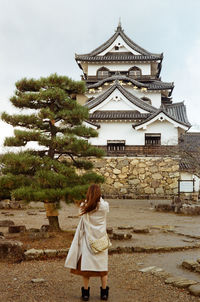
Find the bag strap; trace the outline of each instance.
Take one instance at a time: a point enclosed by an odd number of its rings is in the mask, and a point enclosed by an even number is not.
[[[88,231],[91,237],[91,229],[90,225],[89,214],[87,213],[86,215],[88,223]]]

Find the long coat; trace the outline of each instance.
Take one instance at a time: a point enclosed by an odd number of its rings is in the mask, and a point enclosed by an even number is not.
[[[68,268],[76,269],[78,261],[81,255],[81,271],[108,271],[108,249],[95,255],[91,250],[88,242],[88,238],[95,239],[99,239],[105,234],[106,230],[106,217],[109,210],[109,204],[101,198],[99,204],[98,210],[94,212],[87,214],[82,215],[79,222],[69,251],[64,266]],[[87,220],[89,215],[89,221]],[[90,223],[90,228],[88,227]]]

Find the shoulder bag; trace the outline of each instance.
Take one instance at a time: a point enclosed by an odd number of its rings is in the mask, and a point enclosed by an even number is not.
[[[107,233],[105,233],[101,238],[93,240],[89,237],[88,241],[91,249],[94,254],[97,254],[107,249],[112,245],[109,238]],[[91,231],[89,218],[89,214],[87,212],[87,219],[89,223],[89,229],[88,227],[90,237],[91,235]]]

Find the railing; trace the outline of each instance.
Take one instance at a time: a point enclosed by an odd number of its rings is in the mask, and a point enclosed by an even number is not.
[[[144,146],[138,145],[136,146],[126,146],[125,145],[124,150],[109,150],[108,151],[107,146],[95,146],[102,149],[105,151],[106,156],[165,156],[169,155],[174,156],[178,155],[178,147],[176,146]]]
[[[130,78],[137,80],[142,80],[140,81],[144,80],[142,81],[154,80],[158,78],[154,75],[136,75],[134,76],[130,76]],[[102,76],[100,77],[94,76],[87,76],[86,79],[81,78],[84,80],[86,80],[86,82],[97,82],[107,77]],[[127,75],[128,77],[128,72]],[[111,74],[110,76],[112,76]]]

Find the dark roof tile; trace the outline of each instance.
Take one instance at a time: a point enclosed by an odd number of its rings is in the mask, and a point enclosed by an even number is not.
[[[104,92],[95,98],[85,104],[85,106],[91,109],[95,107],[101,103],[111,95],[111,94],[116,88],[132,103],[140,108],[145,110],[149,112],[155,112],[157,109],[151,105],[147,103],[146,103],[132,94],[120,85],[118,81],[116,80],[114,84]]]
[[[117,38],[119,35],[123,39],[128,46],[145,57],[148,56],[153,58],[154,57],[160,59],[164,58],[163,57],[163,54],[158,54],[152,53],[146,50],[138,45],[129,38],[124,32],[121,26],[118,26],[116,31],[107,41],[97,48],[91,52],[87,54],[83,55],[76,55],[76,59],[83,57],[95,57],[100,53],[107,49],[108,47],[112,45],[112,44]],[[104,57],[106,57],[105,55]]]
[[[116,80],[121,80],[125,81],[130,82],[134,85],[138,87],[143,87],[148,89],[149,90],[169,90],[174,88],[174,84],[175,83],[171,82],[168,83],[156,80],[152,81],[148,83],[142,83],[138,81],[124,75],[118,74],[111,76],[102,80],[101,80],[94,84],[88,84],[87,87],[88,89],[93,88],[99,87],[103,85],[104,83],[109,82]]]
[[[95,111],[94,113],[90,114],[90,120],[127,120],[146,119],[149,115],[149,113],[141,113],[135,110],[133,112],[132,110],[128,111],[118,111],[114,110],[112,111]]]

